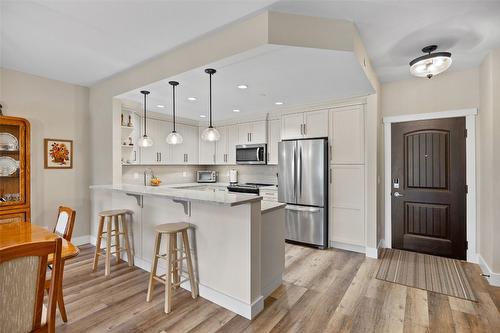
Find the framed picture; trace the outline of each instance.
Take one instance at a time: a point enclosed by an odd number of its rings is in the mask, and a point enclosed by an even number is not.
[[[44,165],[45,169],[71,169],[73,166],[73,140],[49,139],[44,139],[44,150],[45,154]]]

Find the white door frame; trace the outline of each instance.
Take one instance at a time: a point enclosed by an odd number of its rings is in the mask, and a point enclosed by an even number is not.
[[[391,145],[391,125],[395,123],[411,121],[446,118],[461,117],[465,117],[466,121],[467,136],[466,141],[466,183],[468,186],[468,192],[466,200],[466,232],[468,244],[467,255],[467,261],[477,263],[476,240],[476,138],[476,116],[478,112],[477,108],[439,112],[408,115],[383,117],[384,129],[384,142],[385,182],[384,188],[385,212],[385,237],[384,245],[388,248],[392,248],[392,233],[391,229],[392,218],[391,195],[392,190],[391,177],[392,174],[391,169],[392,160]]]

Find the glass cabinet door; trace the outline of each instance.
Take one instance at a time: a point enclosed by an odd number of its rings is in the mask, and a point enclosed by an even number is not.
[[[25,204],[25,190],[24,169],[25,153],[23,148],[25,145],[25,127],[21,124],[11,123],[0,124],[0,207],[14,205]]]

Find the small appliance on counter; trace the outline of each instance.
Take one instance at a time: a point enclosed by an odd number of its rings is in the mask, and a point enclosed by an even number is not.
[[[238,183],[238,170],[234,169],[230,169],[229,172],[229,181],[230,185],[234,185]]]
[[[232,184],[227,187],[228,191],[231,192],[247,193],[260,195],[260,188],[263,187],[273,186],[273,184],[269,184],[251,183],[247,183],[243,184]]]
[[[213,171],[205,170],[203,171],[197,171],[197,182],[200,183],[213,183],[217,182],[217,175],[216,171]]]

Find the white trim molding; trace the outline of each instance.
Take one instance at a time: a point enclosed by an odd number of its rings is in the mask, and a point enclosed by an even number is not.
[[[365,246],[360,245],[356,245],[339,241],[336,241],[330,240],[330,247],[348,251],[366,254],[366,250]]]
[[[486,262],[482,257],[480,254],[477,255],[478,263],[484,275],[489,275],[489,277],[487,276],[484,277],[488,280],[489,284],[495,286],[500,287],[500,274],[498,273],[494,273],[490,268]]]
[[[477,253],[476,234],[477,230],[476,211],[477,210],[476,193],[476,116],[478,112],[477,108],[466,109],[409,115],[391,116],[383,118],[384,128],[384,165],[385,180],[384,184],[385,228],[385,247],[392,248],[392,224],[391,216],[392,212],[391,201],[391,176],[392,172],[391,167],[392,154],[391,149],[391,125],[394,123],[423,120],[448,118],[461,117],[465,117],[467,134],[466,143],[466,182],[468,186],[468,190],[466,207],[467,211],[466,223],[468,248],[467,253],[467,261],[477,263],[478,258]]]
[[[83,236],[73,237],[71,241],[75,246],[80,246],[86,244],[90,244],[90,240],[91,236],[89,235],[85,235]],[[94,244],[95,246],[95,241]]]

